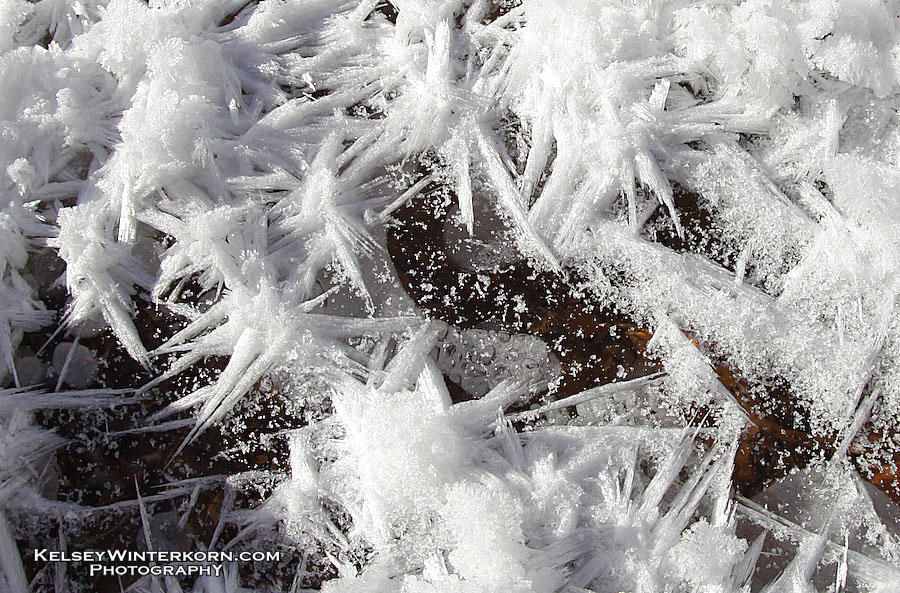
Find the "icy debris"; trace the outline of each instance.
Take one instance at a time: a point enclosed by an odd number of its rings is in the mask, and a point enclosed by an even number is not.
[[[108,236],[104,228],[107,218],[101,202],[89,202],[61,211],[59,215],[60,232],[54,243],[59,247],[60,257],[66,261],[66,283],[73,300],[66,314],[66,323],[75,325],[100,313],[116,333],[131,356],[149,367],[149,358],[131,316],[133,309],[132,298],[138,286],[148,291],[152,284],[152,276],[144,268],[142,263],[131,255],[127,245],[118,243]]]
[[[900,210],[891,196],[895,196],[900,178],[895,168],[873,159],[847,154],[841,154],[827,160],[824,167],[825,178],[832,189],[834,197],[834,206],[852,221],[864,227],[870,227],[890,234],[900,222]]]
[[[409,529],[420,530],[426,526],[429,514],[434,512],[444,483],[451,482],[463,467],[461,462],[467,454],[465,444],[455,432],[447,415],[446,402],[424,399],[421,391],[412,392],[378,393],[350,382],[335,398],[336,411],[348,433],[345,445],[348,455],[340,462],[346,479],[358,475],[357,493],[351,500],[346,493],[337,492],[353,515],[355,524],[368,526],[378,544],[389,541],[392,525],[407,524]],[[434,375],[423,371],[419,383],[420,390],[429,388]]]
[[[710,74],[708,83],[725,110],[741,110],[754,121],[761,122],[779,109],[787,107],[805,82],[808,71],[807,59],[797,28],[799,18],[797,9],[788,2],[750,1],[731,9],[716,4],[698,4],[684,7],[676,12],[676,37],[680,52],[693,64],[709,62]]]
[[[441,512],[445,525],[453,537],[452,550],[448,555],[448,559],[461,579],[468,582],[477,583],[483,590],[540,591],[551,589],[559,585],[559,575],[549,567],[540,570],[529,561],[533,553],[525,546],[525,536],[522,529],[522,506],[507,492],[492,488],[488,485],[463,484],[452,488],[447,494],[447,501]]]
[[[377,524],[362,531],[377,544],[378,559],[359,576],[347,575],[327,585],[326,590],[417,591],[544,591],[562,586],[627,589],[641,582],[673,585],[682,581],[736,587],[746,545],[735,537],[731,519],[700,520],[681,537],[705,492],[728,467],[728,454],[716,461],[684,465],[691,455],[692,441],[676,439],[678,446],[660,451],[652,431],[571,427],[519,435],[507,425],[497,425],[494,438],[478,444],[476,436],[458,432],[443,406],[428,396],[432,379],[423,371],[414,391],[403,391],[369,400],[358,388],[339,397],[338,417],[347,431],[337,450],[349,455],[332,462],[324,460],[318,475],[320,496],[339,499],[352,510],[355,525]],[[685,558],[700,551],[699,539],[705,547],[729,544],[717,570]],[[662,497],[676,485],[681,471],[692,474],[663,515],[656,513]],[[638,460],[651,452],[664,455],[653,477],[641,473]],[[385,530],[405,533],[401,540],[384,540]],[[434,563],[431,550],[446,559]],[[436,521],[435,530],[422,528]]]
[[[33,4],[25,0],[8,0],[0,4],[0,51],[7,51],[14,48],[18,45],[16,38],[20,27],[30,15],[33,9]]]
[[[897,81],[898,63],[895,18],[897,8],[878,2],[867,0],[858,3],[837,2],[833,0],[814,0],[801,9],[805,20],[800,26],[811,61],[815,66],[841,80],[856,86],[873,90],[877,96],[884,97],[892,91]]]
[[[720,575],[727,574],[739,563],[747,549],[747,542],[738,538],[726,528],[712,526],[704,519],[700,519],[684,532],[679,543],[673,547],[666,560],[668,570],[675,576],[691,586],[700,590],[722,584]]]

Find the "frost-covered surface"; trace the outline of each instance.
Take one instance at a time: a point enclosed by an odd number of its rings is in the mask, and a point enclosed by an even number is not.
[[[436,0],[176,1],[0,0],[0,371],[6,386],[0,399],[0,590],[70,590],[90,586],[76,570],[23,564],[31,546],[66,547],[72,518],[137,506],[133,489],[100,511],[54,486],[54,453],[67,445],[53,424],[61,412],[87,415],[143,397],[148,413],[131,417],[129,431],[174,431],[181,456],[214,431],[249,433],[240,411],[254,406],[264,417],[276,392],[291,420],[262,443],[283,462],[225,475],[176,476],[152,498],[143,523],[163,524],[168,502],[183,528],[202,491],[225,484],[215,531],[185,545],[223,547],[242,541],[272,541],[301,560],[265,577],[229,566],[226,577],[180,584],[195,591],[294,590],[314,585],[337,592],[721,592],[894,591],[900,579],[899,509],[878,489],[860,480],[841,452],[747,501],[734,496],[731,474],[744,420],[710,366],[706,344],[750,382],[782,381],[811,434],[849,439],[869,415],[871,456],[892,459],[900,409],[900,123],[900,5],[892,1]],[[461,364],[434,352],[449,328],[420,314],[395,277],[384,244],[391,213],[431,182],[447,187],[465,229],[477,230],[486,201],[497,205],[511,230],[505,246],[548,269],[578,269],[600,299],[614,300],[651,331],[667,376],[587,394],[575,419],[556,411],[518,433],[504,411],[539,379],[485,364],[465,380],[480,399],[453,404],[444,379]],[[712,213],[716,253],[679,253],[651,240],[649,219],[690,233],[677,196],[692,191]],[[145,371],[122,391],[98,383],[114,374],[101,359],[103,327]],[[144,579],[132,590],[181,592],[177,581]],[[36,518],[53,523],[49,540],[25,536]],[[555,362],[530,345],[536,364],[552,375]],[[152,336],[143,313],[167,320]],[[250,456],[248,443],[236,442],[230,457]],[[64,285],[69,297],[53,300],[52,289]],[[715,417],[699,427],[698,409]]]

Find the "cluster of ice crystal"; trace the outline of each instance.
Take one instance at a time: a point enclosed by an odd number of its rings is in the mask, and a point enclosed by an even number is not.
[[[900,570],[894,503],[850,474],[851,439],[864,423],[870,455],[897,456],[894,428],[900,417],[900,28],[900,4],[892,0],[259,0],[0,0],[0,378],[9,389],[0,392],[0,589],[28,591],[30,586],[8,517],[32,513],[59,517],[78,506],[57,501],[41,485],[63,440],[39,424],[37,411],[104,406],[134,395],[93,389],[103,360],[78,341],[102,324],[155,379],[131,387],[143,398],[163,398],[158,386],[217,357],[223,370],[186,389],[153,416],[133,418],[135,431],[185,426],[173,414],[194,419],[179,452],[227,419],[271,377],[280,376],[283,398],[321,410],[275,438],[287,439],[290,470],[241,474],[228,483],[275,484],[255,509],[224,509],[212,543],[227,523],[242,527],[236,539],[266,531],[303,556],[290,591],[334,569],[325,591],[436,593],[589,591],[714,592],[889,591]],[[437,187],[451,200],[453,261],[505,266],[523,254],[541,271],[578,272],[579,290],[615,307],[654,333],[650,347],[666,374],[594,389],[530,411],[511,411],[560,369],[537,337],[449,327],[418,312],[393,271],[385,244],[393,213]],[[754,385],[776,385],[804,431],[839,444],[810,471],[824,476],[795,513],[780,512],[777,487],[766,493],[773,509],[734,495],[731,478],[745,417],[713,369],[720,363]],[[231,566],[224,576],[198,578],[195,591],[237,591],[241,574]],[[149,307],[171,321],[168,334],[150,337],[140,317]],[[503,254],[465,235],[502,227]],[[133,590],[183,591],[177,581],[145,578]],[[46,351],[23,339],[40,333],[68,340]],[[189,494],[188,514],[203,484],[172,482],[169,491]],[[65,262],[58,275],[45,267],[51,249]],[[63,310],[47,294],[59,285],[68,289]],[[475,398],[453,401],[447,378]],[[52,394],[26,389],[49,379]],[[62,568],[54,581],[61,592],[69,585]]]

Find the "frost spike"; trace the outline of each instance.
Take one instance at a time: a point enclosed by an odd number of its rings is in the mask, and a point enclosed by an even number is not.
[[[561,270],[560,264],[542,238],[532,226],[523,207],[523,200],[518,190],[509,175],[499,156],[496,146],[490,141],[483,130],[476,128],[474,132],[479,149],[486,162],[491,179],[497,187],[501,204],[511,217],[517,232],[521,233],[525,241],[525,245],[539,256],[540,260],[546,263],[551,269]]]

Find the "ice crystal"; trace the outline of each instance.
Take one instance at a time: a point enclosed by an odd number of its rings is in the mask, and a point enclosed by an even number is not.
[[[138,507],[146,534],[157,524],[153,502],[186,496],[182,530],[208,484],[224,484],[214,529],[198,546],[238,546],[266,536],[301,557],[285,590],[441,592],[888,591],[898,571],[896,425],[900,413],[900,248],[897,2],[872,0],[308,0],[152,0],[0,0],[0,381],[0,545],[0,589],[70,588],[66,568],[34,577],[23,560],[28,517],[57,517],[54,546],[67,544],[63,514],[92,512],[45,487],[68,425],[53,410],[92,410],[127,403],[140,407],[121,434],[179,434],[160,466],[201,465],[192,447],[220,438],[222,458],[241,458],[234,475],[175,477],[153,495],[141,484],[97,513]],[[251,575],[229,565],[222,576],[197,579],[194,591],[236,591]],[[446,264],[463,284],[442,287],[407,272]],[[398,255],[397,228],[433,228],[441,231]],[[638,363],[596,344],[643,341]],[[182,591],[176,580],[146,577],[133,590]],[[590,365],[603,362],[615,380],[590,383]],[[467,310],[466,327],[450,327],[452,309]],[[123,392],[100,389],[100,379],[129,386]],[[120,348],[137,363],[132,368],[109,353]],[[244,509],[239,489],[259,489]],[[797,471],[814,478],[797,492]]]

